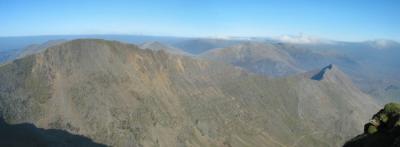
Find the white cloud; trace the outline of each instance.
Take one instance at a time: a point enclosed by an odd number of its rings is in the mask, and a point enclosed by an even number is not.
[[[282,42],[292,43],[299,44],[307,44],[324,43],[331,43],[331,41],[322,39],[315,37],[305,35],[301,34],[299,35],[284,35],[277,38],[277,40],[281,41]]]
[[[396,43],[395,41],[382,39],[376,39],[378,40],[367,41],[371,46],[376,48],[379,49],[383,49],[394,46]]]

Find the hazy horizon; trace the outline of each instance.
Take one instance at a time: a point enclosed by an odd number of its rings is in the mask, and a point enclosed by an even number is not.
[[[400,41],[400,31],[395,27],[400,26],[399,13],[396,8],[400,3],[396,1],[336,1],[323,3],[319,1],[282,1],[278,2],[268,1],[208,1],[194,2],[176,0],[172,1],[146,1],[134,2],[121,0],[117,1],[97,1],[91,0],[82,2],[78,1],[27,1],[23,0],[11,1],[0,1],[0,18],[3,22],[0,31],[0,36],[4,37],[15,36],[79,35],[93,35],[98,34],[166,36],[203,38],[208,37],[270,37],[274,38],[286,35],[293,36],[298,36],[302,34],[316,38],[343,41],[360,41],[382,39]]]

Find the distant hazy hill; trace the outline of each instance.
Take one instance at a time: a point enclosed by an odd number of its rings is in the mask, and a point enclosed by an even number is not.
[[[266,42],[256,42],[252,41],[224,48],[214,49],[208,51],[202,54],[201,57],[212,60],[219,61],[235,65],[246,69],[253,72],[275,77],[291,75],[301,72],[316,69],[328,64],[333,63],[337,65],[347,73],[359,88],[375,97],[384,103],[391,101],[399,101],[400,94],[400,89],[394,87],[400,87],[400,76],[397,75],[400,73],[400,60],[396,57],[400,55],[400,46],[397,42],[380,40],[381,41],[374,41],[358,43],[351,43],[337,42],[325,43],[303,44],[278,43]]]
[[[14,60],[18,56],[19,50],[8,50],[4,51],[0,51],[0,64],[2,64],[6,62]]]
[[[332,63],[336,64],[346,69],[354,69],[358,66],[356,62],[348,58],[343,55],[332,53],[319,51],[319,52],[308,49],[302,48],[289,44],[260,42],[248,42],[225,48],[211,50],[201,55],[202,57],[213,60],[220,61],[242,67],[256,73],[265,74],[271,76],[285,76],[319,68]]]
[[[61,43],[66,42],[66,40],[51,40],[40,44],[32,44],[28,46],[23,48],[10,50],[0,51],[0,64],[7,62],[13,61],[13,60],[41,52],[45,50],[49,47],[57,45]]]
[[[13,124],[27,122],[42,128],[59,129],[91,138],[94,142],[115,146],[265,146],[340,146],[352,136],[362,132],[362,125],[377,108],[374,101],[355,87],[347,77],[335,66],[325,69],[320,79],[313,79],[320,71],[278,79],[270,79],[250,74],[245,71],[226,64],[194,59],[182,56],[169,54],[163,51],[142,50],[135,46],[112,41],[96,40],[74,40],[48,48],[43,52],[25,57],[4,65],[0,66],[0,113],[7,123]]]
[[[292,45],[297,47],[306,48],[313,51],[322,51],[335,53],[344,55],[348,58],[359,63],[357,68],[352,67],[343,69],[362,90],[381,100],[385,103],[392,101],[400,101],[399,96],[400,91],[389,87],[400,87],[400,75],[399,77],[400,69],[400,57],[400,44],[396,42],[388,40],[373,40],[375,41],[359,42],[355,43],[347,42],[338,42],[331,44],[314,44]]]
[[[66,40],[51,40],[41,44],[34,44],[30,45],[27,47],[21,50],[18,54],[17,58],[21,58],[26,56],[34,54],[39,53],[45,50],[50,47],[60,44],[64,42],[66,42]]]
[[[145,49],[149,49],[151,50],[158,51],[162,50],[173,54],[188,55],[190,54],[180,49],[169,45],[163,44],[159,42],[155,41],[149,41],[151,42],[146,42],[140,45],[140,48]]]
[[[160,36],[138,35],[121,35],[106,34],[102,35],[56,35],[32,36],[10,37],[0,37],[0,51],[10,50],[15,49],[21,49],[33,44],[41,44],[46,42],[50,40],[71,40],[75,39],[86,38],[103,39],[121,41],[121,42],[139,44],[150,41],[156,41],[164,43],[175,43],[183,40],[187,40],[187,38],[183,38],[167,36]]]
[[[296,67],[296,62],[286,51],[282,50],[271,44],[254,42],[248,42],[244,43],[225,48],[215,49],[206,52],[201,55],[203,58],[229,63],[238,66],[242,67],[249,70],[257,73],[266,74],[272,76],[284,76],[296,73],[299,73],[303,71],[301,68]]]
[[[173,44],[172,45],[182,49],[186,52],[190,53],[195,55],[200,54],[212,49],[218,48],[222,48],[234,45],[239,43],[242,41],[236,40],[222,39],[202,38],[198,38],[196,39],[192,39],[182,40]]]

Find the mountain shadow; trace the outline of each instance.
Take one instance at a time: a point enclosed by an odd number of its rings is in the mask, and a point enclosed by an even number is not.
[[[365,134],[363,134],[359,135],[346,143],[343,147],[398,147],[400,146],[399,141],[400,143],[400,139],[393,133],[385,133],[379,132],[371,135]]]
[[[63,147],[72,146],[79,147],[77,146],[94,147],[106,147],[106,145],[99,144],[94,142],[90,139],[86,137],[79,135],[75,135],[62,130],[52,129],[44,129],[38,128],[32,124],[26,123],[11,125],[13,124],[7,124],[4,119],[0,117],[0,146],[17,147],[24,147],[28,146],[33,147]]]

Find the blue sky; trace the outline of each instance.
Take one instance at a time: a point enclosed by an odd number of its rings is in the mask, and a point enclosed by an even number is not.
[[[305,1],[299,0],[295,1],[283,0],[276,1],[226,0],[163,0],[86,0],[0,0],[0,36],[60,35],[65,34],[130,34],[161,35],[201,37],[244,36],[273,37],[284,35],[304,34],[316,37],[336,40],[357,41],[375,39],[387,39],[400,40],[400,0],[325,0]]]

